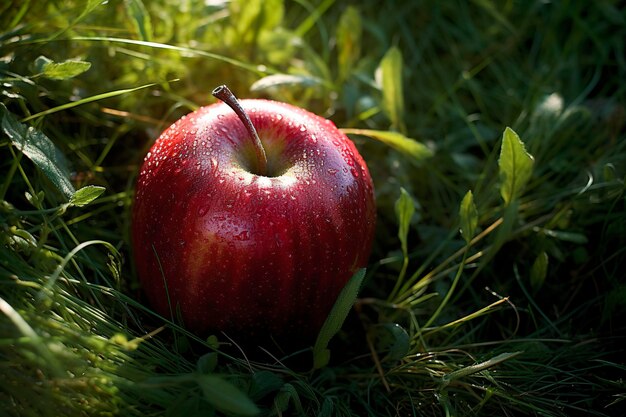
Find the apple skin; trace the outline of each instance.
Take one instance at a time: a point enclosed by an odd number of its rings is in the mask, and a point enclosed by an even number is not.
[[[153,308],[167,319],[181,317],[187,328],[200,334],[219,331],[245,338],[265,336],[311,339],[316,336],[342,288],[359,268],[366,266],[373,242],[376,211],[371,177],[365,163],[352,142],[330,121],[295,106],[274,101],[249,99],[239,101],[255,126],[267,155],[268,176],[256,175],[254,149],[247,130],[234,112],[222,102],[205,107],[183,117],[163,132],[146,156],[137,181],[132,224],[133,249],[139,279]]]

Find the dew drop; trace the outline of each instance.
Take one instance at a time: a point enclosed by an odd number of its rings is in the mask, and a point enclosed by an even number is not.
[[[234,235],[234,239],[238,241],[246,241],[250,239],[250,235],[249,231],[242,231],[242,232],[236,235]]]
[[[332,168],[330,168],[326,171],[331,175],[336,175],[338,171],[339,170]]]

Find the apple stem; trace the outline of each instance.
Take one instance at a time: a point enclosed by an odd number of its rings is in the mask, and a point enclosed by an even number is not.
[[[266,175],[267,169],[267,159],[266,154],[257,132],[250,118],[243,108],[238,100],[229,88],[225,84],[217,87],[213,90],[212,95],[221,100],[231,108],[237,115],[247,130],[250,135],[255,152],[257,161],[257,173],[260,175]]]

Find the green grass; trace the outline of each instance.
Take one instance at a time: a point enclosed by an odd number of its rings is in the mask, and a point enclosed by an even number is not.
[[[12,416],[177,415],[461,416],[465,415],[618,416],[625,398],[626,228],[625,194],[626,146],[626,15],[617,2],[369,1],[347,3],[329,0],[203,2],[199,1],[30,1],[4,2],[0,7],[0,374],[0,414]],[[185,113],[213,101],[210,90],[225,82],[239,97],[266,97],[287,101],[332,119],[353,138],[367,162],[375,183],[379,218],[374,249],[360,295],[341,330],[330,343],[330,364],[314,371],[312,350],[252,359],[224,335],[202,339],[154,313],[144,301],[129,249],[129,213],[136,174],[146,151],[159,132]]]

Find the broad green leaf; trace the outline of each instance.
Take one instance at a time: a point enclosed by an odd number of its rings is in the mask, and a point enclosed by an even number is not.
[[[144,41],[152,41],[153,37],[153,32],[150,14],[141,0],[126,0],[125,3],[127,11],[136,29],[140,39]]]
[[[314,363],[314,368],[318,369],[327,365],[330,358],[330,352],[327,348],[328,344],[332,338],[340,329],[355,301],[365,275],[365,268],[359,270],[354,274],[340,293],[335,303],[321,329],[316,341],[313,349]]]
[[[197,362],[196,367],[197,372],[203,374],[208,374],[212,373],[215,369],[217,365],[218,359],[217,352],[208,352],[200,357]]]
[[[262,78],[253,83],[249,90],[254,91],[261,91],[273,88],[287,86],[287,87],[292,86],[309,87],[322,84],[322,80],[318,78],[304,75],[278,74],[274,74]]]
[[[252,376],[249,389],[248,394],[252,400],[259,400],[272,392],[277,391],[282,388],[285,384],[282,378],[275,373],[266,370],[262,370],[254,373]]]
[[[68,60],[63,62],[57,63],[49,60],[45,62],[40,59],[46,57],[40,57],[36,62],[36,66],[40,63],[44,62],[41,67],[41,72],[42,76],[52,79],[61,80],[72,78],[90,69],[91,63],[85,61],[75,60]]]
[[[353,6],[348,6],[342,14],[339,21],[337,29],[337,38],[339,82],[343,82],[348,76],[353,69],[360,56],[360,50],[362,26],[359,9]]]
[[[340,130],[346,134],[354,134],[369,137],[379,141],[409,156],[413,162],[418,163],[433,156],[433,151],[425,145],[413,139],[409,138],[398,132],[363,129],[351,129],[345,128]]]
[[[396,361],[405,357],[409,351],[410,345],[410,337],[404,328],[396,323],[383,323],[371,327],[370,334],[376,342],[376,348],[378,352],[386,352],[385,359],[387,360]]]
[[[212,373],[216,367],[218,363],[218,354],[216,350],[219,348],[219,339],[214,335],[210,335],[206,341],[208,346],[214,350],[207,353],[200,357],[198,361],[196,366],[197,372],[201,373],[206,374]]]
[[[501,182],[500,191],[502,197],[506,205],[508,205],[522,194],[524,188],[531,177],[534,161],[533,157],[526,150],[524,144],[516,133],[511,129],[507,127],[503,135],[501,150],[498,164]]]
[[[75,206],[81,207],[87,205],[97,198],[105,191],[105,187],[89,185],[81,188],[74,193],[70,199],[69,203]]]
[[[537,290],[541,288],[546,279],[549,260],[547,253],[544,251],[539,254],[539,255],[534,262],[531,268],[530,275],[530,282],[533,289]]]
[[[194,378],[200,387],[204,395],[204,399],[212,405],[219,411],[227,413],[245,416],[253,416],[259,413],[258,407],[243,393],[239,389],[229,382],[215,375],[210,375],[196,374]]]
[[[472,239],[474,237],[478,222],[478,214],[476,206],[474,202],[472,190],[469,190],[464,197],[460,206],[460,212],[461,234],[466,242],[469,243]]]
[[[40,132],[19,122],[8,110],[3,104],[0,104],[0,111],[1,127],[4,134],[11,140],[12,144],[33,162],[50,180],[63,195],[68,199],[74,195],[74,188],[69,179],[69,171],[67,167],[65,158],[61,152],[47,136]]]
[[[408,254],[408,234],[411,220],[415,211],[414,201],[405,189],[401,187],[401,195],[395,203],[395,213],[399,223],[398,238],[400,239],[403,256],[406,258]]]
[[[383,93],[383,108],[385,112],[390,119],[392,128],[404,133],[406,129],[403,122],[404,112],[404,101],[402,77],[403,61],[402,53],[399,48],[394,46],[388,50],[382,59],[376,73],[376,80]]]

